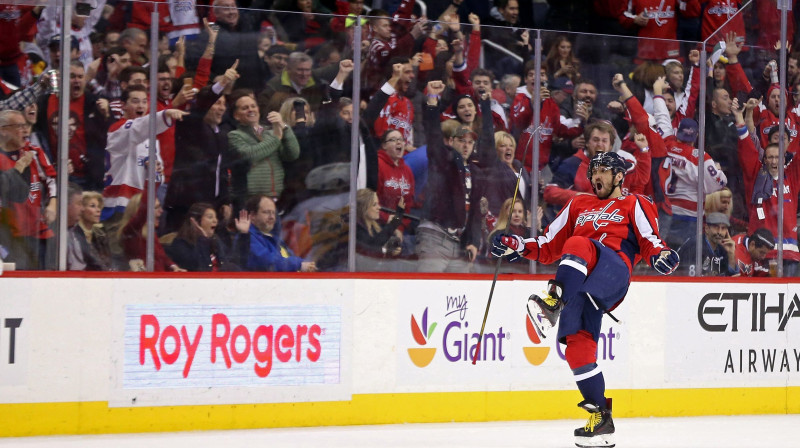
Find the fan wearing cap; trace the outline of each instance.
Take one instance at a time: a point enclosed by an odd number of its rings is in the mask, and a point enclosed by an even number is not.
[[[452,135],[444,137],[438,117],[441,112],[440,96],[446,86],[440,81],[432,81],[427,84],[427,103],[423,111],[423,119],[427,143],[428,167],[428,177],[425,189],[424,218],[417,229],[417,252],[419,256],[418,271],[423,272],[467,272],[472,270],[472,264],[482,242],[479,215],[480,192],[484,189],[485,174],[481,168],[488,167],[496,156],[493,146],[492,120],[488,114],[482,117],[483,127],[477,152],[478,164],[472,161],[478,135],[471,129],[459,126]]]
[[[769,266],[766,260],[767,254],[775,248],[774,235],[767,228],[759,228],[750,235],[743,233],[734,236],[733,239],[736,245],[735,254],[735,268],[741,276],[752,277],[765,277],[770,276]]]
[[[672,205],[672,221],[666,240],[671,246],[681,246],[690,236],[695,235],[697,223],[697,187],[698,177],[702,172],[705,194],[718,191],[727,185],[727,177],[708,153],[704,153],[702,162],[699,157],[699,150],[694,146],[697,138],[699,129],[696,121],[690,118],[684,118],[679,124],[677,135],[667,137],[665,141],[672,172],[664,187],[667,197]]]
[[[766,147],[769,142],[768,137],[769,132],[772,127],[779,124],[780,102],[780,86],[777,84],[773,84],[768,89],[764,99],[766,103],[762,102],[757,108],[753,110],[753,119],[757,126],[762,147]],[[785,119],[786,127],[786,131],[789,135],[790,141],[795,139],[799,128],[794,119],[794,115],[788,112]],[[790,104],[787,98],[787,107]]]
[[[61,52],[61,37],[59,34],[55,34],[49,39],[48,44],[50,67],[56,69],[60,68]],[[80,45],[78,40],[75,36],[71,36],[70,41],[70,51],[69,60],[76,60],[80,55]]]
[[[703,240],[701,262],[700,269],[695,265],[696,255],[696,235],[690,236],[677,251],[682,262],[679,272],[693,276],[731,276],[739,274],[735,264],[736,256],[736,244],[729,234],[730,223],[729,218],[723,213],[716,212],[706,215],[703,230]]]

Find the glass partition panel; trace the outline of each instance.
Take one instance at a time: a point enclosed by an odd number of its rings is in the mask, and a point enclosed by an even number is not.
[[[543,124],[540,155],[542,198],[545,224],[552,222],[563,207],[578,194],[595,194],[595,187],[587,174],[590,159],[599,152],[615,152],[625,160],[627,170],[621,189],[623,194],[634,193],[646,195],[653,201],[647,207],[653,223],[658,219],[660,238],[665,241],[669,240],[675,210],[671,203],[675,193],[670,187],[670,158],[668,150],[674,139],[673,127],[680,119],[675,116],[674,97],[684,101],[693,85],[688,80],[700,77],[697,72],[686,68],[699,59],[696,43],[640,37],[542,31],[542,75],[547,81],[542,87],[541,120]],[[633,275],[656,275],[647,262],[634,265]],[[604,218],[601,214],[593,224],[599,230]],[[544,272],[553,272],[556,265],[539,269]],[[620,242],[606,240],[606,244],[619,247]],[[682,242],[669,244],[676,249]]]
[[[377,198],[384,210],[377,219],[359,214],[358,270],[424,272],[494,272],[495,260],[490,253],[490,236],[510,225],[526,237],[529,233],[527,203],[531,186],[528,173],[524,173],[516,201],[519,209],[508,217],[521,163],[515,162],[516,140],[510,133],[508,113],[521,80],[518,74],[533,49],[529,31],[524,32],[525,44],[520,30],[483,26],[474,15],[469,23],[459,23],[458,18],[448,13],[430,20],[410,20],[410,11],[397,11],[393,17],[370,17],[361,86],[365,106],[362,119],[367,126],[362,137],[377,148]],[[512,265],[502,265],[502,272],[528,272],[528,262],[523,260]],[[512,79],[504,91],[498,82],[507,75]],[[401,197],[405,206],[401,214],[398,209]],[[496,147],[505,150],[501,157]]]
[[[295,2],[286,2],[286,10],[270,11],[228,7],[217,1],[216,7],[204,10],[211,31],[205,30],[186,47],[187,66],[203,67],[203,54],[208,52],[208,32],[218,33],[210,68],[211,81],[235,67],[239,75],[226,97],[226,111],[220,125],[227,139],[227,147],[222,156],[222,174],[228,188],[230,211],[226,208],[217,230],[236,243],[237,239],[250,240],[238,265],[242,270],[291,272],[342,271],[348,270],[348,246],[352,111],[353,34],[356,21],[344,15],[332,15],[325,8],[301,11]]]
[[[779,224],[784,219],[791,229],[796,226],[796,196],[784,203],[785,211],[782,217],[777,211],[777,187],[778,163],[773,164],[774,176],[768,172],[769,164],[764,164],[764,150],[776,161],[781,148],[769,146],[770,140],[778,141],[780,109],[780,60],[776,45],[780,40],[779,12],[762,8],[756,9],[754,1],[735,11],[729,11],[727,24],[714,32],[704,34],[708,73],[705,96],[705,114],[699,122],[703,124],[705,160],[701,176],[694,182],[696,195],[698,181],[702,181],[704,197],[703,220],[692,231],[680,252],[691,275],[718,276],[736,275],[747,276],[777,276],[777,252],[772,244],[776,241]],[[796,255],[796,234],[785,235],[784,258],[790,246]],[[790,101],[785,106],[786,122],[795,123],[791,117],[793,105]],[[790,139],[796,134],[796,125],[790,125],[785,132]],[[788,260],[784,266],[788,270],[794,262]],[[679,128],[678,137],[683,134]]]
[[[53,270],[59,267],[58,241],[68,241],[68,235],[58,230],[68,227],[63,222],[76,223],[78,216],[65,206],[69,203],[80,203],[80,190],[73,188],[67,189],[67,175],[73,182],[97,189],[102,185],[103,148],[85,133],[87,123],[96,117],[87,117],[89,110],[96,112],[106,108],[81,102],[84,67],[93,60],[89,32],[100,16],[82,10],[69,15],[75,33],[62,45],[61,33],[61,6],[45,6],[47,2],[5,2],[1,4],[5,33],[0,76],[3,82],[0,107],[0,226],[0,256],[6,269],[29,270]],[[59,117],[63,103],[70,118],[59,127]],[[69,75],[61,76],[62,65],[67,68]],[[63,149],[59,149],[58,141],[64,141]],[[104,121],[101,116],[94,121]]]
[[[12,191],[3,187],[0,256],[20,269],[56,269],[55,207],[48,200],[62,190],[69,190],[63,228],[70,229],[61,253],[67,255],[66,268],[76,270],[146,270],[148,253],[153,254],[155,271],[343,271],[348,269],[348,249],[352,106],[353,36],[357,21],[351,17],[330,15],[328,11],[271,11],[237,8],[234,2],[219,2],[213,7],[170,8],[166,3],[120,2],[113,6],[73,14],[71,63],[68,88],[51,95],[51,82],[36,83],[36,76],[51,69],[52,50],[57,50],[60,8],[46,6],[39,14],[37,34],[24,34],[26,20],[36,23],[29,6],[4,5],[19,15],[20,41],[24,41],[21,70],[3,70],[4,81],[33,89],[30,101],[40,108],[18,118],[32,121],[33,126],[20,126],[32,143],[22,142],[41,160],[41,169],[23,171],[29,178]],[[64,104],[71,114],[64,140],[57,137],[58,110]],[[55,173],[43,162],[47,153],[55,169],[64,164],[65,183],[58,185]],[[155,209],[147,207],[147,175],[155,180]],[[23,210],[25,192],[36,192],[36,205]],[[148,226],[154,226],[155,243],[150,252],[147,248]],[[155,163],[150,163],[149,137],[156,137]],[[24,109],[27,103],[4,101],[3,108]],[[58,141],[67,141],[68,154],[58,155]],[[158,7],[158,28],[151,28],[153,7]],[[147,113],[152,98],[157,106],[154,116]],[[151,52],[151,29],[159,31]],[[13,169],[17,152],[6,158]],[[150,97],[149,85],[155,88],[155,99]]]
[[[748,3],[738,8],[680,16],[677,37],[699,35],[706,43],[650,38],[645,24],[637,37],[531,30],[499,26],[496,20],[461,14],[461,23],[452,8],[432,8],[426,20],[412,1],[386,17],[357,3],[341,2],[335,12],[307,2],[277,1],[270,10],[240,8],[231,0],[208,6],[124,1],[99,9],[74,12],[70,44],[69,83],[57,93],[38,76],[54,69],[51,50],[59,50],[60,7],[53,5],[33,13],[30,5],[4,4],[18,16],[19,64],[3,67],[2,79],[31,93],[17,96],[34,103],[20,119],[24,145],[35,157],[21,184],[3,190],[0,257],[22,269],[52,269],[137,270],[147,265],[147,224],[155,225],[154,270],[494,272],[490,236],[506,230],[523,235],[540,234],[575,191],[593,191],[585,175],[568,172],[569,160],[591,150],[583,134],[595,126],[614,132],[613,150],[626,152],[633,165],[623,187],[652,196],[658,211],[662,239],[682,254],[681,274],[719,275],[705,268],[707,229],[697,217],[698,187],[702,182],[706,214],[722,212],[730,239],[742,255],[728,256],[728,273],[768,275],[777,273],[777,252],[763,245],[751,250],[753,241],[783,238],[784,273],[794,275],[796,268],[796,204],[791,163],[773,165],[786,176],[783,214],[767,183],[778,184],[763,155],[781,114],[774,75],[795,92],[797,62],[789,52],[784,66],[774,44],[780,40],[780,11]],[[708,153],[710,166],[687,171],[680,144]],[[645,115],[631,113],[631,94],[649,116],[644,144],[637,145],[632,126]],[[796,134],[794,95],[786,96],[787,157]],[[500,272],[553,272],[555,267],[522,262],[501,264]],[[158,209],[147,211],[146,176],[153,176]],[[158,7],[158,42],[150,49],[151,12]],[[150,83],[155,90],[156,119],[153,133],[148,112]],[[735,98],[744,109],[742,130],[728,105]],[[61,106],[71,115],[59,139],[58,117]],[[22,153],[5,150],[8,174]],[[150,165],[150,134],[157,135],[156,163]],[[2,108],[26,110],[27,104],[10,100]],[[652,275],[652,269],[639,263],[633,274]],[[36,198],[36,206],[23,206],[22,194]],[[616,74],[622,75],[625,87],[611,84]],[[754,197],[763,193],[761,213]],[[641,171],[648,153],[651,169]]]

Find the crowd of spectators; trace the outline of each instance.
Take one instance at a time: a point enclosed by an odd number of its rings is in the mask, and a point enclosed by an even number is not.
[[[144,2],[98,0],[72,15],[68,92],[53,91],[50,82],[61,61],[60,7],[0,4],[0,236],[0,258],[22,270],[56,268],[58,136],[60,103],[69,104],[67,155],[67,258],[69,270],[143,270],[148,219],[156,221],[155,269],[163,271],[346,271],[349,205],[357,209],[357,270],[480,272],[492,269],[486,248],[491,234],[502,231],[529,236],[533,228],[541,233],[573,196],[593,191],[586,174],[589,159],[598,152],[615,151],[632,163],[622,190],[649,195],[659,208],[660,233],[690,261],[681,264],[687,274],[761,276],[774,275],[778,247],[782,247],[786,276],[798,273],[797,216],[800,170],[792,161],[800,142],[800,53],[794,50],[795,19],[789,15],[785,155],[781,161],[779,147],[780,91],[776,67],[780,13],[774,0],[762,0],[737,15],[744,2],[729,0],[623,0],[588,1],[452,0],[448,2],[404,0],[163,0]],[[148,216],[146,178],[154,171],[157,197],[153,217]],[[780,164],[785,166],[783,220],[778,218],[777,178]],[[706,103],[704,156],[698,150],[700,101]],[[156,160],[149,159],[150,113],[156,114]],[[698,224],[703,228],[702,268],[695,266]],[[150,27],[158,27],[158,54],[150,54]],[[705,212],[698,215],[697,184],[703,179]],[[357,201],[348,205],[351,172],[356,173]],[[157,109],[149,110],[149,84],[156,83]],[[542,61],[534,61],[536,36],[542,40]],[[355,51],[361,60],[358,85],[354,84]],[[532,192],[540,197],[540,210],[529,210]],[[706,41],[709,59],[700,61],[700,41]],[[526,272],[525,263],[505,268],[511,272]],[[708,65],[708,79],[700,79],[700,63]],[[159,11],[159,24],[151,23],[153,7]],[[350,139],[356,116],[359,139]],[[533,142],[538,139],[540,152],[534,161]],[[707,97],[700,98],[700,83],[706,84]],[[150,66],[156,65],[157,79],[150,79]],[[531,185],[535,169],[540,185]]]

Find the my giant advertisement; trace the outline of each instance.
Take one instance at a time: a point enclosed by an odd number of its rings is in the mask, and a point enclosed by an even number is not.
[[[759,386],[773,385],[784,381],[789,385],[800,385],[800,287],[791,285],[752,284],[686,284],[668,285],[667,320],[669,335],[666,340],[666,380],[670,383],[691,383],[691,387],[738,385]]]
[[[539,339],[526,312],[526,302],[531,293],[542,293],[546,282],[515,282],[497,284],[481,339],[480,332],[488,298],[489,282],[458,282],[450,285],[446,282],[410,283],[404,289],[404,299],[398,302],[398,383],[415,390],[426,390],[430,385],[440,389],[477,390],[506,390],[510,387],[543,390],[561,390],[575,388],[571,372],[564,358],[564,346],[555,342],[555,332],[545,339]],[[625,329],[606,316],[598,343],[598,361],[613,386],[618,383],[622,386],[627,377],[627,350],[624,335]],[[625,315],[624,306],[615,314],[618,319]],[[481,343],[474,365],[473,358],[479,339]]]

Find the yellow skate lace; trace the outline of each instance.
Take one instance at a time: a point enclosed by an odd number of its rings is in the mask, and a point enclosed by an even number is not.
[[[595,428],[601,421],[601,412],[591,412],[588,420],[584,428],[588,432],[593,432]]]
[[[546,291],[543,291],[543,294],[541,298],[543,302],[545,302],[548,306],[553,307],[557,305],[558,301],[559,300],[555,298],[550,296]]]

